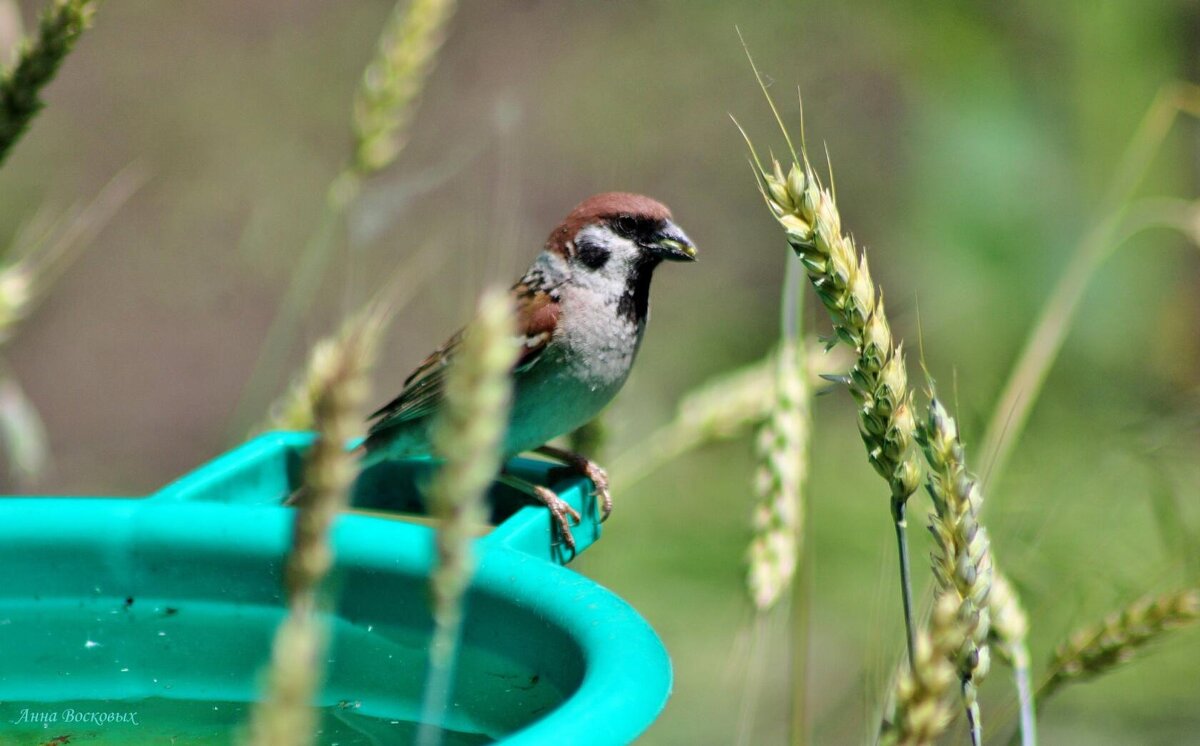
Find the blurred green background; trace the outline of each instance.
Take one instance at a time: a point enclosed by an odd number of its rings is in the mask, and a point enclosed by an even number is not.
[[[303,333],[271,388],[279,392],[312,343],[362,300],[366,278],[384,276],[423,247],[446,255],[444,264],[398,317],[377,370],[375,401],[391,398],[409,369],[463,321],[483,282],[514,280],[564,213],[592,191],[642,191],[666,202],[701,249],[698,265],[664,268],[655,284],[653,320],[634,376],[609,413],[613,453],[630,447],[671,416],[678,396],[710,376],[761,357],[778,334],[779,281],[787,247],[758,197],[732,112],[763,147],[782,148],[734,30],[740,28],[791,124],[799,125],[796,86],[803,91],[809,144],[829,147],[844,224],[869,253],[874,276],[886,289],[893,327],[912,352],[909,374],[918,381],[918,320],[929,369],[953,396],[970,456],[1027,330],[1085,228],[1139,119],[1163,82],[1198,78],[1200,2],[800,2],[464,0],[399,164],[371,182],[350,217],[349,242],[307,310]],[[231,418],[328,183],[346,154],[351,96],[391,2],[108,2],[48,93],[49,106],[0,173],[0,241],[44,205],[61,207],[92,196],[117,170],[136,161],[150,178],[58,285],[9,348],[9,363],[46,421],[54,463],[37,492],[139,495],[231,446]],[[993,546],[1030,608],[1037,670],[1066,631],[1148,591],[1177,588],[1198,579],[1154,521],[1155,500],[1177,499],[1184,521],[1197,522],[1200,431],[1200,262],[1186,236],[1159,230],[1132,241],[1100,271],[1005,476],[988,495]],[[748,441],[697,452],[620,495],[604,541],[574,565],[635,604],[661,633],[676,662],[677,692],[645,743],[732,743],[747,686],[749,610],[741,585],[752,500]],[[837,390],[816,400],[806,574],[811,623],[808,714],[817,744],[861,743],[875,731],[877,708],[903,641],[885,489],[866,464],[848,396]],[[1066,689],[1040,717],[1047,744],[1192,743],[1200,726],[1200,633],[1186,632],[1103,680]],[[1198,130],[1186,119],[1169,136],[1140,193],[1189,197],[1197,193]],[[767,657],[751,744],[782,742],[787,698],[778,653]],[[984,689],[984,712],[998,744],[1016,713],[1006,670],[997,663]],[[926,584],[923,494],[912,503],[917,579]],[[27,26],[40,5],[21,0]]]

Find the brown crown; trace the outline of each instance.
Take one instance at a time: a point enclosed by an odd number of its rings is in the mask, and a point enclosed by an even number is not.
[[[642,195],[620,192],[608,192],[593,195],[576,206],[558,227],[550,235],[546,244],[546,249],[567,257],[567,244],[583,227],[625,215],[656,220],[671,220],[670,210],[660,202]]]

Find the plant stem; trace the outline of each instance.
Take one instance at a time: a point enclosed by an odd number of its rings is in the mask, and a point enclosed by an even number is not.
[[[913,610],[910,563],[906,529],[906,501],[893,499],[892,504],[892,512],[896,534],[899,560],[899,567],[906,635],[906,643],[910,667],[915,659],[915,651],[916,639]]]
[[[966,708],[966,714],[969,726],[971,740],[972,746],[982,746],[982,735],[980,711],[977,701],[972,701]],[[971,685],[968,683],[964,683],[964,688]]]
[[[1013,674],[1019,700],[1020,714],[1020,740],[1021,746],[1036,746],[1037,739],[1036,730],[1035,699],[1032,689],[1030,659],[1027,647],[1022,643],[1013,650]]]
[[[806,589],[808,576],[806,559],[809,542],[803,539],[807,526],[806,515],[807,500],[803,499],[806,480],[805,468],[800,474],[797,487],[801,498],[796,506],[798,516],[797,561],[800,565],[799,572],[794,571],[788,592],[790,599],[788,631],[791,657],[790,678],[791,696],[789,704],[790,742],[793,746],[804,746],[807,742],[807,671],[808,609]],[[801,380],[807,381],[807,364],[803,334],[804,299],[803,288],[805,273],[798,258],[787,255],[781,314],[782,354],[786,351],[789,343],[795,345],[800,368],[797,372]],[[799,446],[802,451],[794,456],[802,464],[809,464],[809,438],[807,434],[811,425],[811,393],[806,385],[803,393],[805,400],[803,404],[806,436]]]

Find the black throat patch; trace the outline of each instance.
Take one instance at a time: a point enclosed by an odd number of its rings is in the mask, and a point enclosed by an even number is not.
[[[650,286],[653,272],[660,262],[658,258],[645,258],[634,267],[629,275],[617,308],[617,316],[634,324],[641,324],[648,318]]]

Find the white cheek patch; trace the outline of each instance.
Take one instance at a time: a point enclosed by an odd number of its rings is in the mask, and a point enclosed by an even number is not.
[[[586,243],[609,250],[609,258],[601,267],[593,269],[576,260],[572,259],[572,275],[576,284],[598,290],[611,288],[614,284],[623,286],[641,252],[640,247],[630,239],[620,236],[607,227],[599,225],[591,225],[579,230],[573,243],[577,246]]]

